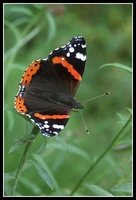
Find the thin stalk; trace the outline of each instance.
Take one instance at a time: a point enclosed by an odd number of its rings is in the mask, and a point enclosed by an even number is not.
[[[26,145],[26,146],[24,151],[20,162],[16,173],[15,180],[12,190],[11,195],[12,197],[14,194],[18,183],[22,170],[22,169],[24,165],[26,158],[27,155],[32,144],[32,142],[28,142]],[[31,134],[36,136],[35,137],[34,140],[38,134],[39,129],[37,128],[39,127],[34,126],[34,127]]]
[[[72,191],[69,196],[72,196],[79,187],[84,180],[93,169],[100,161],[111,148],[112,147],[114,143],[117,139],[122,133],[129,123],[131,121],[132,117],[131,115],[130,117],[123,127],[122,128],[115,137],[112,141],[110,145],[108,147],[99,157],[92,165],[86,172],[83,176],[79,181],[75,187]]]

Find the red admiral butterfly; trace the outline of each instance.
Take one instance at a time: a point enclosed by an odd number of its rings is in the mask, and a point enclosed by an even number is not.
[[[18,93],[15,98],[15,102],[14,102],[16,110],[21,114],[28,116],[39,128],[42,135],[50,137],[58,134],[62,130],[63,130],[68,121],[70,117],[70,113],[72,109],[82,109],[83,107],[74,97],[80,83],[84,70],[86,58],[86,42],[82,36],[78,36],[71,39],[69,43],[63,46],[52,51],[46,59],[41,59],[33,61],[25,72],[20,83],[20,88]]]

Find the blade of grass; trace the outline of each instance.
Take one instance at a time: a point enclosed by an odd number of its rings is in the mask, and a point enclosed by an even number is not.
[[[129,67],[125,65],[118,63],[109,63],[102,65],[100,68],[100,69],[106,67],[111,67],[111,66],[115,67],[126,70],[127,71],[131,73],[132,73],[132,68]]]
[[[4,22],[4,23],[13,34],[15,36],[16,42],[18,41],[20,34],[16,26],[12,23],[5,19]]]
[[[15,53],[18,53],[18,50],[34,37],[42,30],[38,27],[37,27],[35,28],[31,31],[31,32],[21,39],[19,40],[17,44],[14,44],[16,45],[12,47],[5,53],[4,58],[5,60],[9,58],[8,57]]]

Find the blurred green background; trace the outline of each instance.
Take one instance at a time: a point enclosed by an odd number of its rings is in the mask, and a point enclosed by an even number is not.
[[[14,97],[17,93],[19,88],[19,83],[24,72],[30,63],[34,60],[47,57],[52,50],[67,43],[74,36],[82,35],[85,39],[87,43],[87,60],[83,79],[76,95],[76,99],[81,102],[96,96],[110,91],[110,95],[85,103],[82,112],[85,122],[91,134],[87,135],[79,113],[71,112],[71,117],[65,128],[60,134],[62,138],[69,147],[69,154],[65,147],[53,138],[47,138],[47,148],[38,155],[49,168],[55,179],[58,187],[52,191],[39,176],[34,167],[28,161],[24,166],[16,192],[16,195],[23,196],[57,196],[68,195],[91,165],[101,154],[108,146],[129,117],[130,112],[127,108],[131,108],[132,100],[132,78],[130,73],[119,68],[111,67],[99,69],[100,66],[107,63],[119,63],[132,67],[132,4],[4,4],[4,101],[5,107],[14,108]],[[88,176],[84,182],[99,186],[107,191],[111,192],[111,188],[117,185],[131,182],[132,177],[131,164],[131,155],[132,151],[131,142],[131,127],[129,126],[115,146],[122,145],[126,145],[126,148],[112,148]],[[21,116],[17,115],[13,112],[5,110],[4,115],[4,164],[5,172],[15,174],[25,146],[9,154],[9,150],[15,143],[14,138],[23,138],[26,134],[26,122]],[[27,158],[33,158],[33,154],[38,150],[42,144],[44,138],[40,133],[32,146]],[[96,196],[94,192],[89,190],[82,184],[74,195],[85,196]],[[111,193],[114,195],[132,195],[128,193]],[[82,151],[89,156],[89,160],[86,159],[85,154],[81,155]],[[9,185],[13,186],[13,180],[11,180]]]

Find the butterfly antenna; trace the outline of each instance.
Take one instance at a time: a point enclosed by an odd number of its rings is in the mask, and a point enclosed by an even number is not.
[[[103,94],[95,97],[87,100],[81,103],[85,103],[92,100],[102,97],[106,95],[109,95],[110,93],[111,92],[107,92]],[[89,131],[85,123],[81,110],[79,110],[80,115],[84,126],[87,133],[88,135],[89,133]]]
[[[89,134],[89,130],[88,130],[83,117],[81,110],[79,110],[80,115],[84,126],[87,133],[88,134]]]
[[[103,94],[95,97],[87,100],[81,103],[85,103],[92,100],[102,97],[106,95],[109,95],[110,93],[111,92],[107,92]]]

